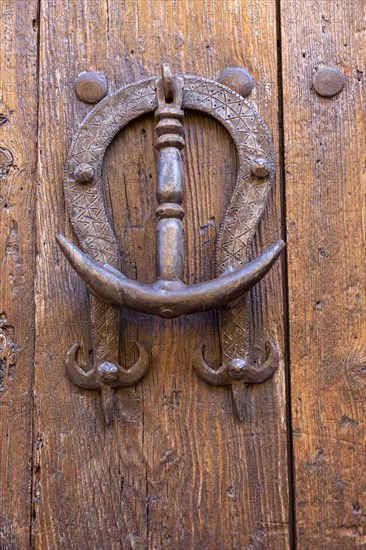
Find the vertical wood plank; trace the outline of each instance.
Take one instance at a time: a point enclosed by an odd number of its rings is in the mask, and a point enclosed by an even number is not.
[[[34,275],[35,233],[34,229],[37,149],[37,40],[38,36],[37,1],[29,0],[26,11],[21,0],[3,0],[0,12],[0,25],[2,37],[0,48],[0,370],[0,548],[7,550],[29,547],[31,504],[32,411],[32,396],[34,337]]]
[[[366,339],[365,308],[366,304],[365,233],[366,206],[365,137],[366,124],[365,105],[365,3],[361,0],[346,2],[303,2],[300,9],[295,2],[283,0],[281,4],[284,99],[287,216],[292,414],[295,482],[295,503],[298,549],[327,548],[347,550],[366,547],[366,456],[364,451],[366,403]],[[318,96],[312,88],[312,78],[317,69],[326,65],[340,69],[346,77],[346,87],[340,95],[327,99]]]
[[[136,338],[151,350],[152,366],[140,385],[117,391],[115,424],[109,429],[104,426],[98,393],[78,389],[65,378],[63,363],[66,350],[74,341],[81,341],[83,362],[89,361],[88,299],[85,288],[60,255],[53,234],[66,231],[71,236],[62,189],[63,166],[73,133],[90,108],[75,97],[72,83],[82,70],[100,70],[106,74],[111,91],[134,80],[159,73],[161,61],[169,62],[173,71],[216,79],[224,66],[245,64],[259,83],[251,96],[277,144],[277,76],[275,3],[269,2],[261,13],[251,12],[252,2],[187,0],[91,1],[41,1],[40,102],[40,177],[37,223],[39,242],[36,287],[37,343],[35,381],[35,425],[40,437],[35,456],[36,507],[33,530],[35,548],[224,548],[289,548],[289,535],[284,363],[271,381],[248,391],[250,418],[242,424],[235,418],[228,388],[212,388],[197,378],[192,369],[192,351],[197,344],[205,341],[209,360],[218,366],[220,359],[215,312],[169,321],[123,312],[121,362],[130,366],[136,357],[132,341]],[[106,192],[124,256],[125,274],[150,282],[154,280],[155,178],[152,117],[145,117],[126,128],[107,151],[104,173]],[[207,117],[191,114],[186,117],[187,146],[184,152],[187,192],[185,197],[187,245],[186,280],[191,282],[211,278],[214,272],[214,242],[235,178],[235,149],[225,131]],[[272,337],[283,353],[281,270],[278,264],[252,296],[255,323],[254,348],[259,355],[265,339]],[[254,247],[257,252],[279,237],[279,189],[278,185]]]

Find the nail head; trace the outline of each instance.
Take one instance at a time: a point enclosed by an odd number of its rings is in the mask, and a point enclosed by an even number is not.
[[[268,163],[265,159],[258,159],[254,160],[251,166],[251,171],[254,176],[262,179],[268,177],[269,174]]]
[[[82,72],[77,78],[75,84],[75,91],[78,98],[86,103],[93,104],[98,102],[105,97],[108,87],[107,81],[105,77],[102,73],[88,71],[90,72]]]
[[[239,358],[235,358],[237,359],[232,359],[229,361],[228,368],[228,373],[230,377],[234,379],[241,380],[244,376],[247,365],[246,361],[243,360]]]
[[[320,96],[325,97],[332,97],[338,94],[343,90],[345,83],[345,77],[341,71],[333,67],[322,67],[314,76],[313,81],[313,85],[315,90]]]
[[[98,373],[98,377],[99,377],[101,382],[108,385],[116,381],[118,377],[118,370],[117,366],[110,362],[106,361],[97,366]]]
[[[218,81],[222,84],[230,88],[241,95],[241,96],[246,97],[250,94],[254,86],[254,80],[251,74],[245,69],[241,67],[227,67],[219,74]]]
[[[86,183],[91,182],[94,176],[94,171],[93,167],[89,164],[85,163],[81,163],[75,170],[74,175],[76,181],[80,183]]]

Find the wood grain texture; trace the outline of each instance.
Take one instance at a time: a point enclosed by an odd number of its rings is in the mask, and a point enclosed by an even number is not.
[[[197,343],[206,342],[208,360],[218,366],[220,359],[215,312],[168,321],[123,311],[121,363],[130,366],[136,358],[135,339],[151,350],[152,362],[148,376],[137,386],[116,392],[116,421],[110,429],[103,424],[99,393],[78,389],[65,378],[63,363],[66,350],[75,340],[82,343],[81,360],[91,363],[91,345],[88,323],[88,298],[85,288],[60,255],[53,236],[57,231],[72,236],[64,203],[62,187],[63,167],[73,133],[91,107],[76,99],[72,83],[82,70],[104,71],[111,91],[142,77],[159,74],[161,61],[169,62],[174,72],[214,78],[228,65],[246,65],[258,82],[250,100],[257,106],[277,144],[277,79],[275,3],[267,3],[253,34],[251,2],[186,0],[97,1],[41,0],[39,159],[40,180],[37,215],[38,249],[36,297],[35,429],[38,436],[34,469],[35,505],[32,540],[35,548],[116,549],[289,548],[289,532],[285,395],[283,361],[273,380],[248,390],[249,419],[241,424],[234,416],[229,388],[213,388],[197,378],[192,369],[192,352]],[[146,116],[126,127],[107,151],[104,174],[107,202],[123,252],[124,273],[145,282],[155,280],[155,172],[153,146],[153,117]],[[207,117],[192,113],[185,120],[187,146],[184,152],[186,191],[186,282],[195,282],[213,277],[216,234],[235,181],[235,149],[225,130]],[[278,264],[252,295],[255,351],[261,356],[263,342],[271,336],[283,353],[281,270]],[[254,254],[279,237],[279,189],[278,185],[254,245]]]
[[[345,549],[366,548],[366,457],[364,447],[366,431],[366,384],[365,353],[366,339],[365,308],[366,304],[365,233],[366,206],[365,137],[366,124],[365,97],[365,3],[360,0],[345,2],[304,2],[296,12],[296,3],[284,0],[281,4],[284,93],[287,227],[288,236],[289,312],[293,439],[295,470],[295,502],[298,549]],[[330,99],[320,98],[312,88],[312,77],[316,70],[326,64],[340,69],[346,77],[346,86],[341,94]]]
[[[0,548],[5,550],[26,549],[29,543],[31,507],[32,408],[32,394],[34,343],[34,276],[35,232],[34,228],[37,148],[37,40],[38,33],[37,14],[37,2],[31,0],[27,5],[27,10],[23,10],[23,1],[5,1],[1,4],[0,17],[2,36],[0,48],[0,226],[0,484]]]

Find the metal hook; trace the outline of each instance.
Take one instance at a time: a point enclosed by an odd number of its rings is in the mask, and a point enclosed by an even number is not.
[[[209,384],[217,386],[224,385],[230,385],[235,406],[238,417],[242,422],[246,417],[246,386],[250,384],[257,384],[262,383],[270,378],[278,368],[279,360],[279,354],[275,345],[271,342],[267,342],[266,347],[266,358],[263,364],[257,367],[253,365],[253,361],[247,361],[239,357],[225,361],[225,363],[216,370],[209,367],[204,359],[204,346],[201,346],[195,350],[193,357],[193,365],[198,376]]]
[[[139,357],[136,363],[130,369],[126,370],[122,366],[106,361],[95,364],[89,371],[85,371],[77,364],[76,355],[80,345],[76,343],[71,346],[66,355],[65,362],[66,371],[69,378],[72,382],[80,387],[100,391],[102,396],[102,404],[105,420],[108,426],[112,423],[113,417],[114,388],[122,387],[136,384],[147,372],[149,365],[149,355],[143,346],[138,343],[136,345],[139,351]]]

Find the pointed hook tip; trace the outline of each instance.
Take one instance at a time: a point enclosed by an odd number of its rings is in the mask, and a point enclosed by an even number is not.
[[[71,244],[65,236],[61,234],[55,234],[55,238],[62,251],[66,250]]]
[[[262,383],[268,380],[276,371],[278,367],[280,358],[279,352],[275,344],[271,341],[267,341],[265,345],[266,354],[266,358],[263,364],[262,364],[257,367],[253,365],[249,365],[245,371],[245,375],[243,379],[247,384],[257,384]]]
[[[192,359],[194,369],[198,376],[206,382],[212,385],[225,385],[230,383],[230,378],[228,375],[225,364],[221,366],[216,370],[211,368],[206,362],[203,355],[205,347],[204,345],[199,345],[194,351]]]

